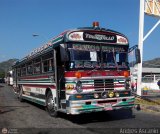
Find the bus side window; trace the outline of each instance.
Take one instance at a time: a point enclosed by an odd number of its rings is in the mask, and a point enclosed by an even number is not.
[[[53,59],[48,59],[50,60],[46,60],[42,62],[43,66],[43,72],[48,72],[53,71]]]
[[[49,71],[53,71],[53,59],[50,59],[49,62]]]
[[[26,66],[24,64],[21,69],[21,75],[24,76],[26,75]]]
[[[19,76],[21,76],[21,69],[19,67],[17,70],[17,76],[21,77]]]
[[[41,59],[39,58],[40,59],[36,59],[34,62],[34,73],[36,74],[40,74],[41,72]]]
[[[33,74],[33,66],[31,61],[27,66],[27,74],[29,75]]]
[[[53,53],[50,53],[42,57],[42,61],[43,59],[42,64],[42,69],[43,73],[52,72],[53,70]]]
[[[48,72],[48,61],[46,60],[42,62],[43,66],[43,72]]]

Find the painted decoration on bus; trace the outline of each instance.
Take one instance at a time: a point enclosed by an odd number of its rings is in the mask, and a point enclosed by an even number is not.
[[[125,37],[117,35],[117,43],[120,44],[128,44],[128,41]]]
[[[70,39],[68,40],[75,41],[83,41],[83,32],[74,32],[70,33],[68,38]]]
[[[83,44],[84,45],[80,44],[73,44],[73,49],[78,50],[88,51],[92,52],[96,51],[100,51],[100,46],[99,45],[95,45]],[[118,53],[122,52],[125,52],[125,49],[123,47],[119,47],[107,46],[102,46],[102,51],[105,52],[120,52]]]
[[[50,41],[49,43],[48,43],[44,45],[39,48],[34,49],[32,52],[31,51],[29,55],[27,55],[28,58],[36,54],[41,52],[46,49],[50,47],[52,47],[52,45]]]
[[[83,44],[84,45],[80,44],[73,44],[73,49],[77,50],[90,51],[100,51],[100,46],[99,45],[95,45]]]
[[[92,41],[101,42],[115,44],[120,44],[124,45],[129,43],[128,42],[127,38],[124,37],[119,35],[106,33],[106,34],[91,33],[87,32],[73,32],[69,34],[68,39],[72,41]]]
[[[119,52],[117,53],[125,52],[125,49],[123,47],[119,47],[107,46],[102,46],[102,51],[105,52]]]

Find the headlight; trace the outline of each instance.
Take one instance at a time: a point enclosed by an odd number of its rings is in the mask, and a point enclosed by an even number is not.
[[[119,93],[115,93],[115,96],[118,97],[121,95]]]
[[[76,91],[79,93],[83,91],[82,88],[82,82],[80,81],[79,80],[76,84]]]
[[[107,98],[107,92],[105,91],[101,93],[102,98]]]
[[[111,90],[108,94],[109,97],[112,98],[114,97],[114,92],[112,91]]]
[[[128,80],[126,80],[125,84],[125,88],[128,89],[130,88],[130,81]]]
[[[94,98],[97,99],[99,98],[99,94],[98,93],[94,93]]]

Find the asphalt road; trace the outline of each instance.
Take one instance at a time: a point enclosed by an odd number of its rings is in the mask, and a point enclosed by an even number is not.
[[[138,111],[134,109],[132,115],[129,111],[125,110],[110,112],[102,112],[96,113],[84,114],[77,116],[72,116],[61,113],[58,118],[50,117],[43,107],[29,102],[19,102],[12,89],[12,88],[4,84],[0,84],[0,134],[6,132],[13,134],[23,134],[27,133],[28,134],[50,134],[54,133],[59,134],[63,133],[66,134],[110,134],[130,134],[139,133],[143,134],[151,132],[155,134],[160,133],[160,119],[160,115],[156,113],[152,113],[143,111]]]

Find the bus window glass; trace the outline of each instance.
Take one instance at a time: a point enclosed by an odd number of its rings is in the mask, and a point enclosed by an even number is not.
[[[53,53],[49,53],[49,54],[42,57],[42,61],[43,59],[42,64],[42,70],[44,73],[48,72],[52,72],[54,68],[53,65],[54,65],[53,62]]]
[[[101,68],[99,67],[108,68],[112,68],[114,69],[118,67],[116,66],[126,68],[127,66],[127,47],[108,46],[99,45],[77,44],[73,44],[71,45],[67,45],[69,46],[69,50],[70,58],[71,62],[69,66],[70,69],[75,68],[84,68],[82,69],[89,68]]]
[[[27,74],[29,75],[33,74],[33,66],[31,61],[27,66]]]
[[[24,76],[26,75],[26,68],[24,64],[21,69],[21,75]]]
[[[21,69],[19,67],[17,70],[17,76],[21,76]]]
[[[94,52],[90,52],[90,55],[91,61],[97,61],[97,52],[96,51]]]
[[[127,60],[127,53],[123,53],[125,52],[121,53],[115,53],[116,57],[116,60],[118,67],[126,67],[128,63]]]
[[[43,72],[49,72],[53,71],[53,59],[51,59],[43,61]]]
[[[127,53],[119,53],[119,62],[126,62],[127,60]]]
[[[114,59],[115,61],[114,57],[114,53],[113,52],[109,53],[104,52],[103,55],[103,61],[105,61],[109,63],[115,63],[115,62]]]
[[[36,59],[34,62],[34,73],[36,74],[40,74],[41,72],[41,59],[39,58],[40,59]]]
[[[16,69],[13,69],[13,76],[15,79],[16,75]]]
[[[88,51],[74,50],[72,50],[70,51],[72,56],[71,59],[72,60],[82,60],[85,61],[83,60],[88,61],[86,60],[90,61],[91,60],[90,56],[90,52]]]
[[[106,63],[106,67],[112,67],[110,66],[114,67],[118,66],[117,65],[121,67],[123,66],[124,68],[127,64],[127,53],[123,52],[123,53],[114,52],[116,53],[110,52],[111,53],[103,52],[103,62]]]

